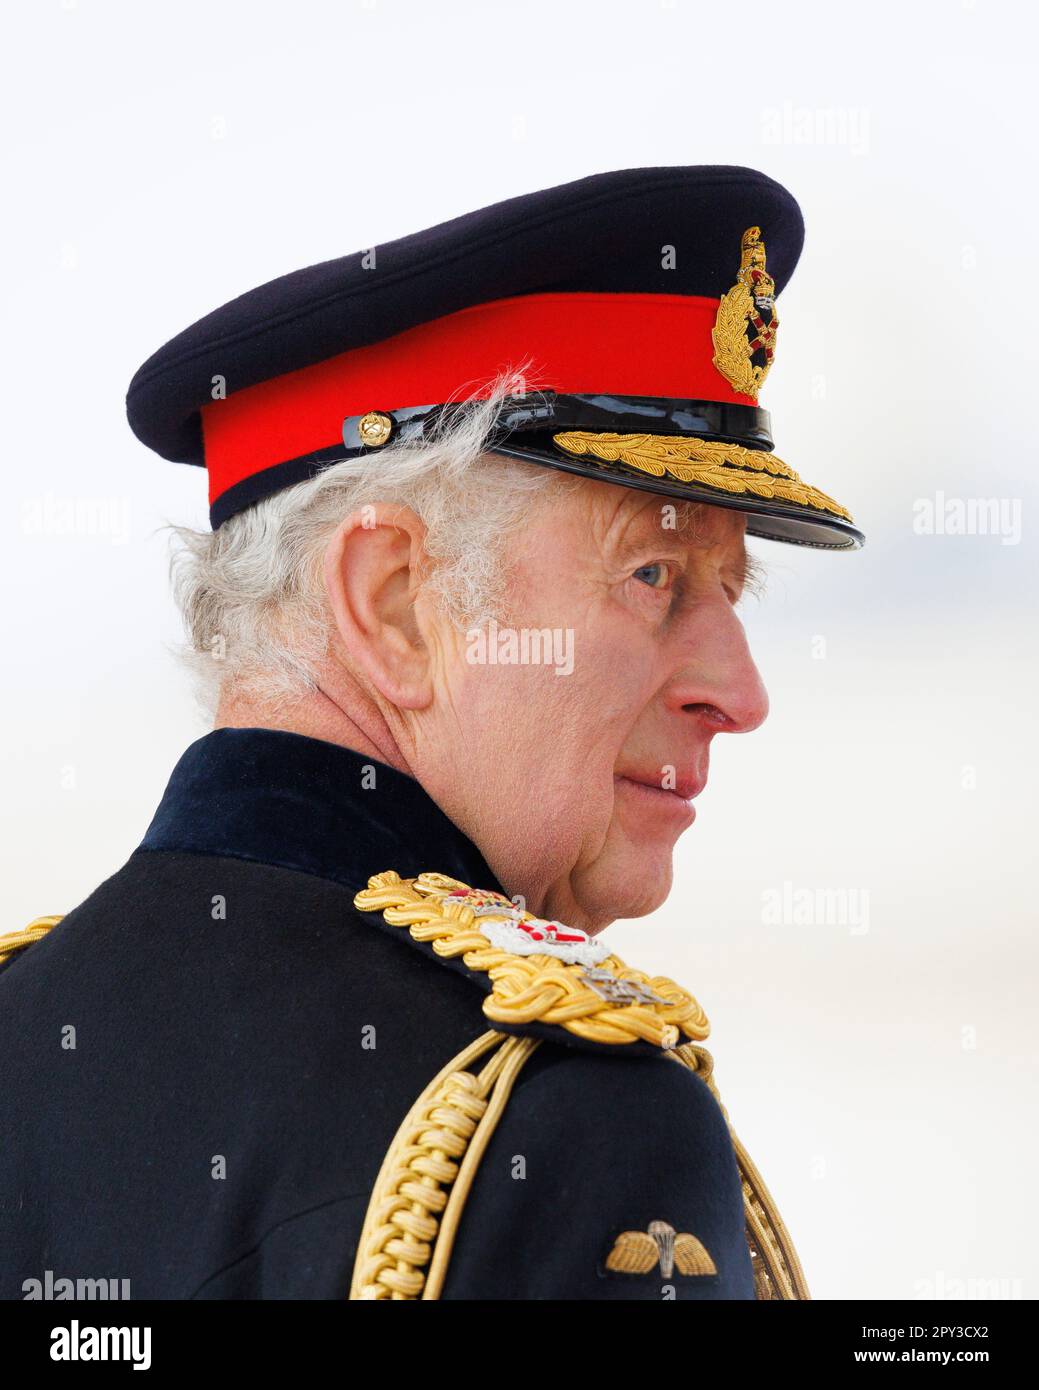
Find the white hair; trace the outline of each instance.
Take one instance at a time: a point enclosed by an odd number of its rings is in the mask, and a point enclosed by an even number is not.
[[[171,527],[178,546],[170,562],[174,591],[190,640],[182,653],[199,679],[199,697],[212,712],[223,687],[231,684],[265,700],[290,701],[315,688],[315,671],[327,653],[332,625],[322,578],[323,554],[341,520],[367,504],[394,503],[413,509],[427,528],[425,551],[431,563],[427,584],[445,613],[460,627],[476,627],[501,612],[510,540],[530,513],[534,496],[547,496],[579,481],[546,466],[499,458],[487,452],[489,437],[513,386],[513,377],[503,377],[486,400],[471,403],[444,422],[431,440],[416,444],[398,444],[326,466],[311,479],[275,493],[229,518],[215,532]]]

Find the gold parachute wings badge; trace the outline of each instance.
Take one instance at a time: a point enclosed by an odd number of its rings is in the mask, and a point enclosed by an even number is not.
[[[718,1272],[708,1251],[699,1239],[690,1233],[678,1232],[669,1223],[662,1221],[651,1221],[646,1231],[625,1231],[618,1235],[606,1261],[606,1268],[614,1272],[638,1274],[650,1272],[658,1267],[663,1278],[670,1279],[675,1270],[686,1276],[710,1276]]]

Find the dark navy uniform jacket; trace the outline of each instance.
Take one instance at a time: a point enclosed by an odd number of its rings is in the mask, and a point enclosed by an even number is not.
[[[480,1010],[489,982],[353,905],[354,894],[377,872],[443,872],[476,887],[503,891],[478,851],[410,777],[339,746],[282,731],[220,729],[200,739],[182,756],[144,840],[126,864],[42,939],[10,958],[0,973],[0,1126],[0,1297],[24,1299],[33,1279],[128,1279],[131,1299],[342,1299],[348,1296],[357,1242],[380,1163],[407,1111],[438,1070],[491,1026]],[[584,1043],[558,1027],[531,1025],[544,1039],[522,1071],[477,1172],[460,1224],[442,1296],[449,1299],[753,1299],[738,1166],[721,1109],[700,1077],[649,1047]],[[604,1263],[618,1235],[658,1220],[699,1238],[716,1264],[716,1275],[614,1274]]]

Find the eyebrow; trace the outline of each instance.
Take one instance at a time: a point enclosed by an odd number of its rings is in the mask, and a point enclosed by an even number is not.
[[[678,552],[688,548],[688,542],[683,542],[683,529],[662,531],[655,527],[652,532],[626,533],[624,539],[618,542],[616,552],[619,560],[623,563],[656,547],[665,558],[669,551]],[[738,588],[737,600],[747,596],[760,596],[764,589],[768,571],[763,562],[749,552],[744,542],[738,554],[723,562],[722,573],[732,577]]]
[[[740,561],[736,569],[736,573],[740,588],[740,597],[747,595],[760,597],[764,591],[768,576],[767,566],[756,556],[750,553],[744,545]]]

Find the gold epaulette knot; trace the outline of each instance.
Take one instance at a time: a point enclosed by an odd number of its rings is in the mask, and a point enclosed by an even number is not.
[[[709,1021],[695,998],[669,978],[649,976],[628,966],[593,937],[523,910],[499,893],[476,889],[446,875],[427,873],[410,880],[390,871],[370,877],[368,887],[357,894],[354,903],[361,911],[382,911],[386,923],[407,928],[412,937],[447,959],[460,958],[471,971],[487,974],[492,988],[482,1007],[487,1018],[497,1024],[551,1024],[592,1042],[622,1045],[641,1040],[666,1050],[677,1046],[682,1036],[699,1041],[709,1036]]]

